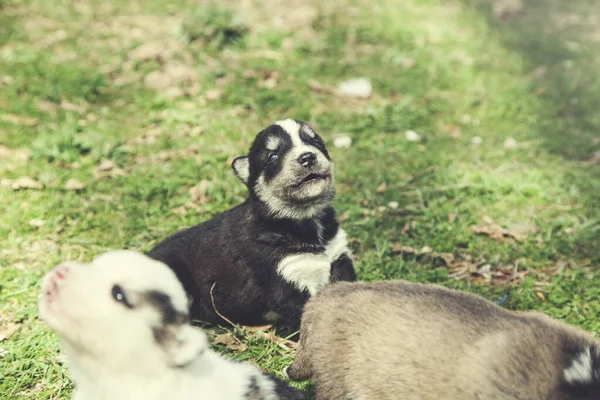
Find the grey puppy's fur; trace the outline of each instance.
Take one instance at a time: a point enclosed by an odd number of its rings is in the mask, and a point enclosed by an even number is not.
[[[480,297],[435,286],[393,281],[370,283],[337,283],[329,286],[311,298],[305,307],[302,319],[298,351],[294,362],[287,370],[288,377],[297,381],[313,378],[316,384],[318,400],[442,399],[453,400],[551,400],[600,399],[600,343],[584,332],[552,319],[540,313],[517,313],[508,311]]]

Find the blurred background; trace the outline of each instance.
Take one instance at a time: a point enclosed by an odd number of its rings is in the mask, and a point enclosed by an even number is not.
[[[0,364],[0,391],[4,398],[44,399],[67,398],[72,388],[54,335],[37,318],[36,304],[39,278],[61,260],[87,260],[109,248],[131,248],[144,251],[170,233],[205,220],[242,201],[247,193],[229,168],[233,157],[245,154],[256,132],[286,116],[304,120],[323,136],[336,164],[337,213],[351,239],[359,279],[369,280],[394,278],[436,283],[482,294],[494,302],[508,296],[504,306],[513,309],[537,309],[593,332],[600,333],[600,278],[595,274],[600,258],[600,3],[590,0],[478,0],[192,1],[0,0]],[[215,344],[215,348],[241,360],[249,360],[278,375],[294,354],[276,337],[249,331],[237,342]]]

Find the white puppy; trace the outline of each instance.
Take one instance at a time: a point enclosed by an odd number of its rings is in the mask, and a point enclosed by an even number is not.
[[[227,360],[211,350],[206,333],[189,325],[188,300],[180,283],[173,272],[164,264],[134,251],[114,251],[100,256],[87,265],[64,263],[58,266],[44,278],[41,298],[39,304],[40,317],[58,333],[76,387],[73,400],[152,400],[171,400],[206,399],[240,400],[301,399],[302,395],[281,381],[261,372],[251,365]]]

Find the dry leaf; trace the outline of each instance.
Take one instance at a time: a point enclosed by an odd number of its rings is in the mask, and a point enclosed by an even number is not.
[[[512,238],[518,241],[524,241],[526,238],[526,234],[520,233],[523,231],[518,229],[514,231],[506,229],[501,226],[493,221],[490,217],[486,216],[481,218],[485,225],[475,226],[476,225],[471,226],[471,230],[476,233],[488,236],[491,238],[500,242],[507,238]],[[535,229],[530,227],[530,230]],[[537,227],[534,228],[537,230]]]
[[[457,213],[456,212],[452,212],[448,214],[448,220],[450,224],[454,223],[457,217]]]
[[[210,182],[204,179],[195,186],[189,189],[189,193],[191,196],[194,203],[202,205],[206,203],[210,198],[206,196],[206,192],[210,184]]]
[[[204,97],[208,100],[212,101],[217,100],[222,98],[224,94],[223,90],[216,88],[215,88],[207,90],[204,94]]]
[[[264,79],[265,80],[258,82],[258,87],[263,88],[271,89],[275,88],[278,84],[280,77],[280,73],[277,71],[266,71],[264,74]]]
[[[185,206],[182,206],[172,209],[172,212],[178,215],[182,215],[183,216],[187,215],[187,209]]]
[[[22,325],[21,323],[7,322],[6,323],[0,324],[0,342],[10,338],[17,332]]]
[[[544,294],[542,292],[536,291],[535,293],[538,298],[543,301],[545,301],[546,300]]]
[[[376,190],[378,193],[382,193],[385,192],[387,186],[385,182],[381,183],[376,189]]]
[[[344,211],[338,218],[338,220],[340,223],[345,221],[349,219],[350,215],[349,211]]]
[[[73,178],[71,178],[66,182],[65,187],[66,190],[75,190],[75,191],[84,189],[85,187],[85,185],[79,181]]]
[[[391,247],[392,254],[396,254],[411,255],[417,254],[419,252],[414,247],[406,246],[401,245],[397,243],[393,243]]]
[[[495,0],[493,4],[493,12],[495,16],[499,18],[503,18],[520,13],[524,7],[523,0]]]
[[[274,326],[271,324],[267,325],[259,326],[243,326],[244,329],[253,332],[266,332],[272,328]]]
[[[423,246],[419,252],[419,254],[428,254],[433,252],[433,249],[429,246]]]
[[[44,186],[39,182],[31,178],[27,177],[21,177],[14,181],[12,181],[11,186],[13,190],[26,189],[30,189],[39,190],[43,189]]]
[[[107,171],[112,169],[115,168],[115,163],[109,160],[102,160],[98,166],[95,168],[99,171]]]
[[[13,114],[0,114],[0,120],[4,120],[4,121],[12,123],[16,125],[27,126],[34,126],[38,124],[39,120],[36,118],[29,117]]]
[[[310,79],[307,83],[308,87],[312,90],[316,92],[323,93],[336,93],[336,89],[332,86],[324,84],[314,79]]]
[[[234,337],[232,333],[224,333],[224,334],[217,335],[213,341],[213,344],[218,344],[225,345],[229,349],[236,351],[245,351],[247,348],[247,346],[239,341],[238,339]]]

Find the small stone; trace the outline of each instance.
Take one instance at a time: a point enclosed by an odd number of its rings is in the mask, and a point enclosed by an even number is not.
[[[516,149],[518,145],[517,141],[513,138],[507,138],[504,143],[504,148],[507,149]]]
[[[483,141],[481,137],[477,136],[475,136],[471,138],[471,144],[475,146],[477,146],[481,145]]]
[[[352,138],[348,136],[344,135],[342,136],[335,137],[333,142],[335,147],[338,148],[349,148],[352,144]]]
[[[29,224],[34,227],[40,227],[44,226],[46,222],[44,220],[40,219],[33,219],[29,221]]]
[[[344,97],[365,98],[369,98],[372,93],[372,86],[370,80],[365,78],[356,78],[341,83],[338,87],[339,94]]]
[[[392,209],[397,209],[399,206],[399,202],[395,201],[392,201],[388,203],[388,207]]]
[[[421,140],[421,136],[416,132],[412,130],[407,130],[405,133],[405,137],[408,141],[413,142],[417,142]]]

